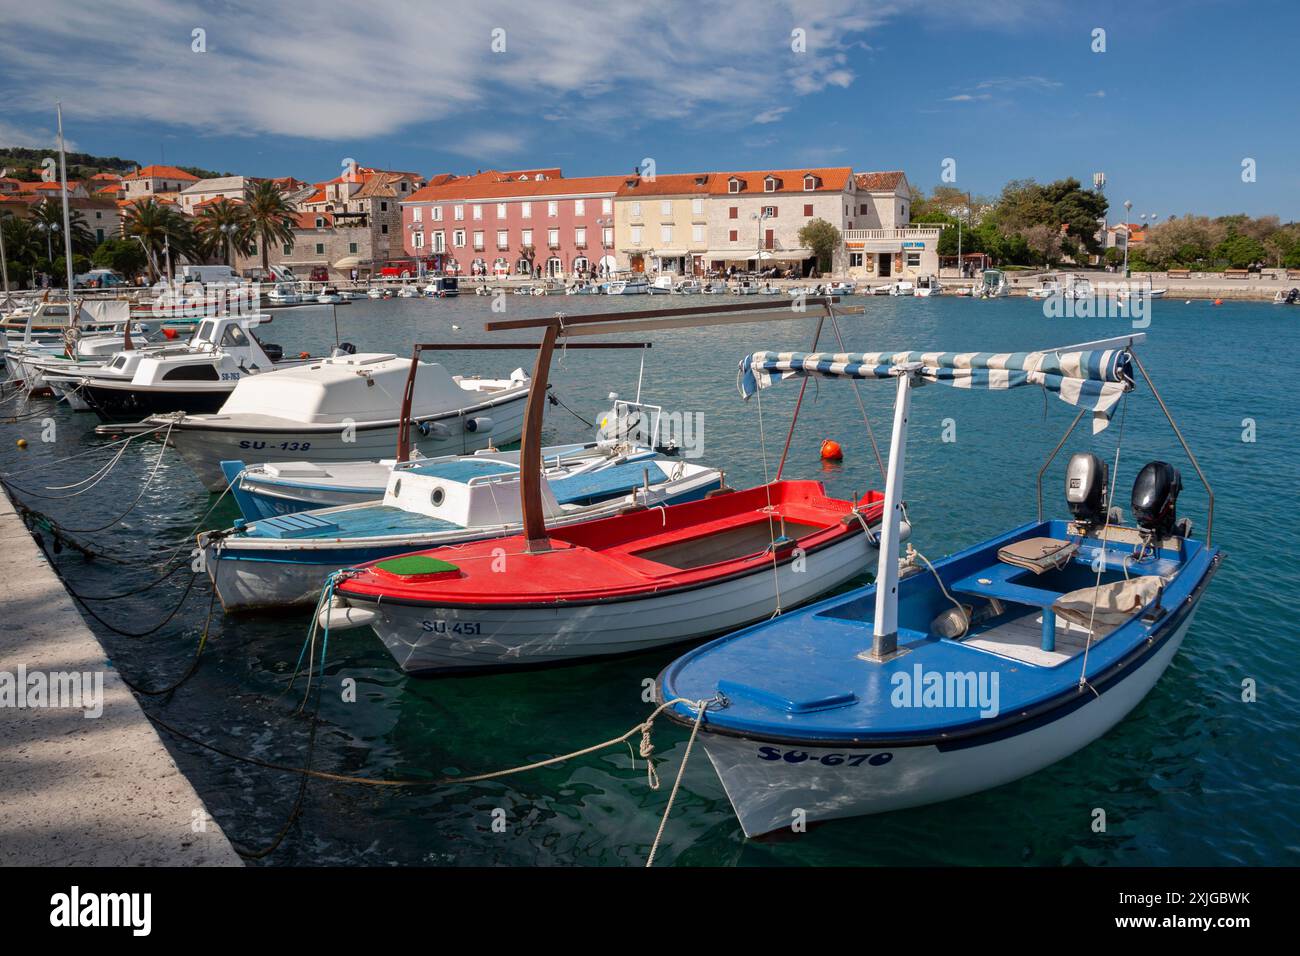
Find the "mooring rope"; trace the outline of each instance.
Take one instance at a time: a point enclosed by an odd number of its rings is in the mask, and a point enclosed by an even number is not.
[[[697,713],[682,761],[679,768],[657,832],[647,857],[645,868],[652,867],[670,814],[681,785],[685,770],[709,702],[702,700],[697,702]]]

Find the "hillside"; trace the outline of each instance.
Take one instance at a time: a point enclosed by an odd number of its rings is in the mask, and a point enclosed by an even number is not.
[[[108,172],[125,175],[141,164],[133,160],[116,157],[107,157],[79,152],[70,152],[66,155],[68,178],[74,180],[87,178],[101,172]],[[42,161],[48,156],[58,156],[54,150],[42,150],[0,145],[0,168],[8,168],[10,177],[30,182],[39,180]],[[227,172],[220,172],[189,166],[178,166],[183,170],[201,178],[212,178],[235,174]]]

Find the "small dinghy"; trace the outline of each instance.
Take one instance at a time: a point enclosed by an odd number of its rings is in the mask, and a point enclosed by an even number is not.
[[[753,354],[741,364],[746,389],[758,389],[793,374],[898,380],[877,583],[783,615],[689,651],[660,674],[656,692],[675,722],[699,727],[700,739],[748,837],[804,822],[869,814],[943,801],[1008,783],[1060,760],[1100,737],[1140,703],[1175,655],[1221,556],[1217,548],[1190,538],[1190,524],[1175,517],[1181,478],[1171,465],[1154,461],[1139,470],[1131,498],[1134,526],[1122,525],[1110,507],[1106,466],[1093,454],[1074,455],[1066,472],[1071,520],[1036,520],[934,563],[912,554],[900,572],[897,540],[910,393],[926,381],[984,390],[1036,385],[1081,408],[1066,438],[1090,408],[1098,430],[1132,385],[1133,337],[1034,353]]]

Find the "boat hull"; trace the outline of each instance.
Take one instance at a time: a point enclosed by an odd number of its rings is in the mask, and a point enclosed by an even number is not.
[[[219,411],[233,389],[235,382],[212,388],[125,388],[109,387],[87,380],[80,390],[84,401],[104,422],[133,422],[152,415],[182,411],[190,414],[213,413]]]
[[[1173,635],[1118,683],[1097,696],[1086,689],[1087,703],[1073,709],[1061,708],[1063,715],[1011,736],[990,735],[993,740],[941,745],[857,747],[851,744],[812,747],[784,742],[702,732],[701,742],[720,779],[746,836],[753,837],[804,822],[867,815],[938,803],[1010,783],[1060,761],[1101,737],[1134,709],[1160,678],[1179,648],[1195,613],[1193,608],[1176,627]]]
[[[771,565],[766,564],[743,575],[716,583],[622,600],[591,603],[478,607],[422,606],[372,601],[349,594],[348,605],[378,612],[371,625],[403,671],[408,673],[433,674],[478,669],[555,664],[593,657],[630,653],[698,639],[737,628],[771,616],[776,610]],[[807,556],[801,571],[792,561],[781,564],[777,572],[782,607],[788,610],[852,579],[874,561],[876,552],[863,534],[854,534]]]
[[[180,424],[171,431],[172,445],[210,491],[223,492],[229,483],[219,464],[224,460],[240,460],[250,465],[291,459],[316,462],[373,461],[393,457],[397,445],[398,423],[369,426],[358,424],[354,430],[345,430],[343,425],[294,429],[243,429],[193,425]],[[520,440],[527,394],[526,390],[501,401],[454,412],[430,416],[420,421],[438,422],[448,434],[422,436],[418,429],[412,429],[412,439],[426,456],[464,454]],[[490,432],[470,432],[463,425],[476,414],[492,417],[494,426]]]

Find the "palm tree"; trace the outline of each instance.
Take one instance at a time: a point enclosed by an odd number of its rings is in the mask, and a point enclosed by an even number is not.
[[[62,202],[47,198],[37,203],[32,210],[32,221],[50,235],[57,234],[61,237],[61,231],[63,227]],[[92,252],[96,244],[93,234],[86,223],[84,215],[79,209],[69,209],[69,223],[73,249],[75,253],[87,255]]]
[[[194,228],[199,250],[205,259],[218,259],[228,265],[233,265],[231,258],[232,251],[240,255],[250,255],[253,245],[253,231],[245,204],[222,198],[205,207],[194,220]]]
[[[246,212],[250,230],[250,237],[255,236],[260,240],[262,267],[264,273],[269,267],[269,246],[271,242],[280,242],[292,248],[294,241],[295,211],[277,186],[269,181],[262,181],[255,186],[247,201]]]
[[[163,255],[164,247],[168,246],[174,254],[185,255],[192,251],[194,243],[192,230],[189,221],[175,210],[151,197],[133,202],[126,210],[125,236],[139,237],[150,252],[149,272],[151,280],[157,277],[154,262]]]
[[[6,213],[0,213],[0,227],[4,232],[4,242],[6,257],[9,262],[23,267],[22,274],[34,272],[40,262],[44,252],[44,244],[29,220]],[[19,276],[11,275],[11,281],[20,281]]]

